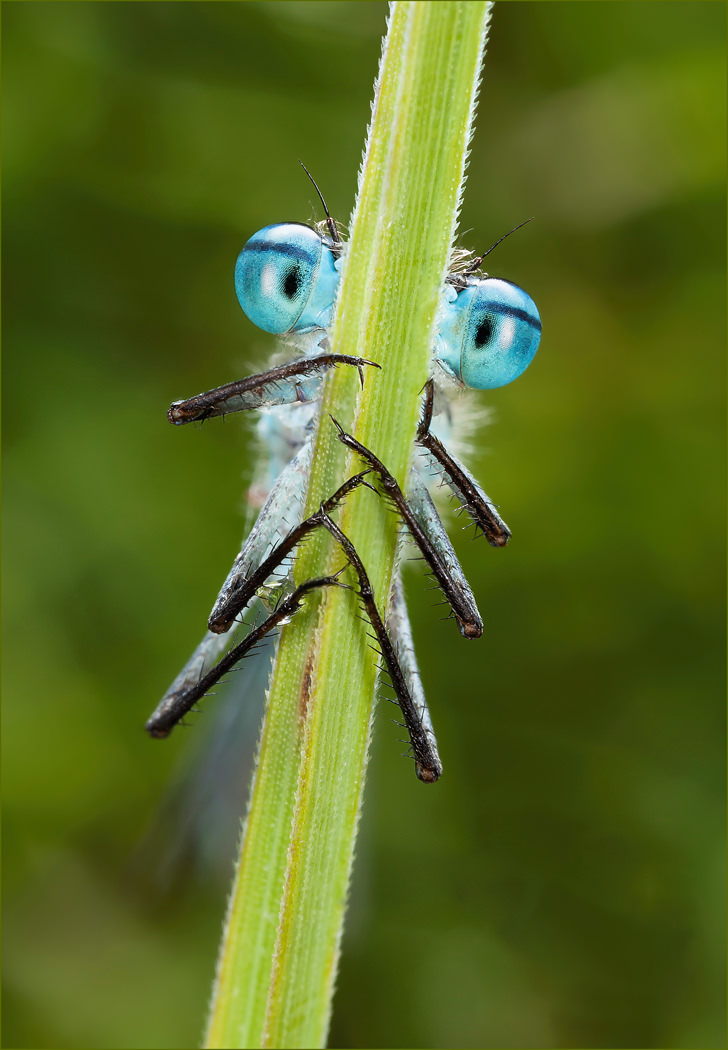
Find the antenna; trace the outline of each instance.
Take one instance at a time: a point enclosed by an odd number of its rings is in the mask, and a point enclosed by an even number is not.
[[[335,223],[329,211],[324,198],[315,180],[301,160],[299,158],[299,163],[315,188],[324,210],[327,218],[327,226],[333,242],[338,245],[342,243]]]
[[[466,274],[470,274],[476,271],[480,266],[485,258],[489,254],[508,237],[534,219],[534,217],[525,220],[506,233],[498,240],[482,255],[472,262],[464,272]]]

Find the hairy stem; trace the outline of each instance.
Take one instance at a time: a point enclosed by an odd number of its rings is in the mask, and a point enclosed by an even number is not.
[[[252,797],[221,950],[207,1040],[209,1047],[310,1047],[323,1045],[327,1032],[368,751],[377,668],[355,593],[335,588],[312,596],[283,633],[268,703]],[[322,406],[308,500],[309,514],[361,465],[340,443],[329,413],[383,460],[402,486],[410,464],[423,385],[428,377],[433,327],[456,225],[489,16],[487,2],[401,2],[391,7],[330,350],[375,360],[383,369],[366,369],[363,390],[351,369],[339,368],[328,382]],[[373,584],[379,609],[386,611],[396,553],[397,522],[373,492],[359,488],[339,511],[339,527],[353,540]],[[296,582],[336,572],[346,561],[328,534],[314,536],[298,554]],[[403,762],[402,776],[415,775]]]

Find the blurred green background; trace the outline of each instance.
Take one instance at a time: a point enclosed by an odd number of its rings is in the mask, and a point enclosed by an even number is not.
[[[537,302],[545,325],[541,352],[527,374],[512,386],[473,398],[496,411],[472,466],[515,532],[507,551],[455,541],[488,623],[485,638],[469,645],[440,616],[417,570],[407,576],[417,647],[447,772],[436,789],[418,784],[385,711],[379,711],[330,1042],[333,1047],[715,1047],[724,1045],[723,423],[725,112],[725,8],[722,3],[503,3],[496,6],[462,217],[462,244],[481,251],[524,217],[537,216],[489,260],[493,272],[525,286]],[[242,535],[241,499],[256,454],[249,422],[176,430],[164,418],[168,403],[257,369],[275,343],[242,317],[231,286],[234,257],[251,232],[272,221],[319,218],[316,200],[296,161],[305,159],[339,219],[350,217],[386,13],[384,3],[12,3],[3,4],[4,208],[5,1047],[191,1047],[201,1032],[230,874],[226,825],[202,808],[203,835],[180,840],[181,807],[164,794],[214,717],[162,744],[146,739],[144,720],[194,645]],[[238,776],[247,782],[258,716],[252,705]]]

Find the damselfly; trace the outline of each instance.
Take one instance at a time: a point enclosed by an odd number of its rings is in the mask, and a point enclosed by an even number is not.
[[[393,504],[448,602],[463,636],[478,638],[484,628],[475,600],[429,492],[434,480],[448,487],[492,547],[505,546],[511,535],[493,503],[467,469],[446,448],[456,410],[453,394],[462,388],[491,389],[512,382],[529,366],[537,350],[541,331],[540,317],[532,298],[516,284],[481,273],[480,265],[502,238],[481,256],[458,253],[443,290],[432,357],[432,375],[425,388],[414,459],[404,493],[379,458],[336,424],[317,417],[326,372],[341,364],[362,370],[378,366],[371,360],[329,353],[328,334],[332,322],[345,245],[317,187],[327,218],[316,227],[290,222],[265,227],[251,237],[238,256],[234,284],[242,310],[262,330],[284,337],[299,355],[264,372],[173,404],[167,416],[176,426],[251,409],[259,410],[258,434],[268,453],[265,473],[249,490],[248,500],[261,511],[221,589],[208,621],[207,633],[146,724],[152,737],[165,737],[208,691],[269,633],[290,619],[313,588],[342,585],[341,573],[293,585],[292,566],[296,546],[315,529],[325,528],[339,545],[356,578],[358,590],[391,679],[410,739],[417,776],[426,783],[436,781],[443,770],[413,650],[410,626],[400,581],[396,578],[385,620],[375,603],[365,566],[333,517],[338,506],[359,485],[372,487]],[[316,425],[336,425],[339,439],[362,458],[364,469],[343,483],[312,517],[302,517]],[[256,598],[266,611],[242,641],[227,648],[226,634]]]

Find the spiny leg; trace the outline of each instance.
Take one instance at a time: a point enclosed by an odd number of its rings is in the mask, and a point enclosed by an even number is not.
[[[250,631],[242,641],[230,649],[209,672],[185,688],[169,692],[146,723],[146,729],[153,738],[165,738],[172,730],[206,693],[270,632],[287,620],[300,608],[302,598],[311,590],[327,586],[339,585],[337,576],[328,576],[307,581],[281,600],[274,611]]]
[[[398,657],[398,653],[382,620],[376,604],[372,587],[363,564],[352,542],[328,515],[322,505],[319,522],[337,540],[357,575],[359,583],[359,594],[372,627],[374,631],[402,712],[412,748],[417,778],[426,783],[437,781],[443,771],[429,717],[424,720],[422,707],[412,695],[408,678]]]
[[[204,668],[214,662],[229,644],[229,640],[223,636],[207,631],[200,643],[164,695],[147,724],[147,729],[152,733],[151,725],[158,722],[164,724],[169,714],[177,709],[183,697],[202,680]],[[179,721],[180,715],[174,721]]]
[[[322,504],[320,510],[291,529],[287,535],[247,578],[240,577],[233,582],[224,600],[216,604],[214,612],[208,623],[209,630],[218,634],[228,631],[240,613],[244,610],[258,590],[281,565],[299,543],[314,530],[323,524],[323,517],[332,512],[347,495],[361,484],[367,485],[365,478],[371,471],[367,469],[349,479],[327,500]]]
[[[467,626],[465,631],[458,619],[458,625],[462,633],[468,638],[479,637],[482,633],[483,625],[474,596],[444,526],[424,481],[418,470],[414,469],[410,472],[408,488],[408,504],[421,529],[430,549],[434,551],[445,568],[452,593],[457,594],[463,608],[471,609]],[[449,602],[449,595],[446,591],[446,597]]]
[[[299,525],[297,542],[313,528],[324,527],[338,542],[358,577],[360,596],[384,658],[410,738],[418,778],[425,782],[435,782],[443,772],[428,712],[417,676],[406,610],[396,610],[393,627],[395,642],[391,640],[377,608],[369,578],[353,544],[327,514],[345,494],[362,481],[362,475],[357,475],[321,506],[319,512],[301,524],[307,529],[302,533]],[[272,630],[291,617],[300,608],[302,596],[315,588],[340,585],[337,575],[307,581],[282,600],[274,611],[250,631],[246,638],[231,648],[208,673],[197,679],[182,687],[183,672],[148,721],[146,727],[152,737],[165,738],[179,722],[211,688]]]
[[[434,400],[434,383],[431,378],[426,385],[422,419],[419,425],[416,442],[428,451],[441,469],[446,483],[459,500],[473,521],[483,532],[491,545],[497,547],[505,546],[510,538],[511,534],[507,526],[500,517],[493,503],[469,471],[450,454],[440,440],[430,432]]]
[[[300,518],[306,492],[313,450],[313,442],[310,438],[281,472],[272,488],[227,577],[220,590],[209,618],[216,621],[221,609],[225,608],[230,594],[241,586],[255,571],[281,540],[290,526],[286,519],[290,516]]]
[[[392,589],[392,599],[386,623],[386,627],[391,639],[424,733],[428,738],[435,762],[439,765],[439,757],[436,740],[415,654],[410,623],[401,581],[396,579]]]
[[[285,513],[297,513],[300,501],[294,499],[295,493],[304,491],[313,445],[309,440],[287,465],[276,481],[224,583],[216,603],[215,609],[240,579],[246,579],[278,543],[282,526],[286,528]],[[222,635],[208,630],[190,658],[168,689],[156,710],[154,717],[162,718],[168,709],[174,709],[179,697],[198,685],[206,669],[214,663],[231,643]],[[271,604],[260,598],[267,612],[271,612]]]
[[[360,380],[363,385],[363,366],[381,367],[374,362],[362,358],[339,354],[325,354],[315,357],[306,357],[236,381],[172,404],[168,412],[170,422],[180,425],[230,413],[297,402],[309,402],[317,399],[325,372],[339,364],[347,364],[358,368]]]
[[[345,431],[334,418],[341,442],[363,457],[378,476],[385,496],[394,504],[435,577],[452,609],[461,632],[466,638],[476,638],[482,636],[483,624],[473,596],[450,545],[447,559],[443,558],[443,553],[434,546],[426,529],[403,494],[395,479],[376,455]],[[450,556],[458,566],[459,577],[454,577],[449,564]]]

